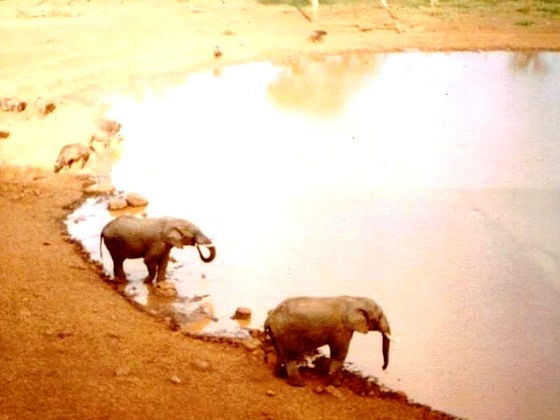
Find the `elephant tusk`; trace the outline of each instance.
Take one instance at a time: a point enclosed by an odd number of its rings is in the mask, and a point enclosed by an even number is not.
[[[387,333],[383,334],[391,341],[397,342],[397,343],[401,341],[401,340],[394,337]]]

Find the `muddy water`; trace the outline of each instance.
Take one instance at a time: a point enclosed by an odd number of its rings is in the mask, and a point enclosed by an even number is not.
[[[168,274],[180,293],[174,310],[212,314],[195,325],[205,333],[243,335],[241,327],[229,318],[239,305],[252,308],[251,326],[260,327],[268,310],[287,296],[348,294],[370,296],[384,308],[398,341],[393,343],[389,368],[382,372],[381,339],[377,333],[354,336],[348,365],[379,379],[385,385],[405,391],[414,400],[472,419],[552,419],[560,413],[560,199],[560,54],[550,53],[408,53],[295,61],[281,65],[258,63],[188,77],[184,85],[165,92],[147,92],[143,101],[125,98],[115,103],[110,114],[122,121],[126,138],[121,158],[114,166],[112,176],[117,188],[149,196],[148,216],[170,215],[190,219],[215,241],[219,256],[210,264],[201,263],[194,248],[174,251]],[[95,259],[99,259],[98,232],[111,217],[102,200],[92,199],[69,218],[69,230],[81,238]],[[127,261],[125,268],[131,281],[126,292],[140,303],[149,305],[154,293],[140,282],[146,272],[141,262]],[[112,265],[104,252],[104,262],[109,273]]]

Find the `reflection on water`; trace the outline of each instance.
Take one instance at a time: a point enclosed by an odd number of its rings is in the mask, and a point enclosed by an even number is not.
[[[210,74],[190,75],[184,85],[168,92],[149,92],[143,100],[118,101],[110,113],[124,124],[125,151],[112,170],[117,188],[149,196],[148,216],[170,215],[190,219],[213,239],[219,255],[211,264],[201,264],[194,248],[174,251],[168,274],[184,300],[203,295],[219,322],[207,323],[214,334],[238,328],[229,318],[239,305],[253,309],[252,326],[260,327],[267,311],[288,295],[369,295],[383,307],[400,342],[393,343],[390,368],[382,372],[379,334],[355,335],[348,362],[389,386],[404,390],[411,398],[464,417],[479,419],[528,418],[555,418],[560,411],[560,329],[560,143],[560,55],[555,53],[409,53],[299,61],[281,66],[264,63],[226,68],[218,78]],[[111,217],[101,203],[89,203],[73,228],[89,221],[84,243],[98,259],[97,233]],[[134,282],[146,275],[142,264],[127,263],[125,270]]]
[[[521,71],[530,71],[534,73],[545,73],[547,70],[548,62],[542,58],[542,54],[538,52],[534,51],[520,51],[516,52],[511,52],[511,66],[514,70]]]
[[[295,59],[283,65],[279,76],[266,87],[269,97],[276,106],[287,112],[303,112],[308,116],[321,116],[325,117],[334,116],[344,110],[345,105],[352,97],[374,74],[375,70],[383,56],[379,55],[348,55],[325,58],[306,59]]]

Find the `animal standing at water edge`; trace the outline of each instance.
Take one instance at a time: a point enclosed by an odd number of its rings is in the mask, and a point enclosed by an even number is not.
[[[90,157],[92,150],[84,145],[79,143],[74,143],[63,146],[60,151],[57,159],[54,165],[54,172],[57,173],[63,168],[67,166],[69,170],[74,163],[82,161],[81,167],[84,168]]]
[[[145,282],[152,282],[157,273],[156,282],[164,282],[166,270],[169,260],[170,251],[174,247],[181,248],[185,246],[196,246],[201,260],[206,263],[213,261],[216,255],[216,250],[211,240],[195,225],[187,220],[174,218],[138,218],[131,216],[121,216],[108,223],[102,230],[100,237],[100,256],[103,240],[113,260],[114,279],[121,282],[126,281],[123,265],[125,259],[143,258],[148,271]],[[210,254],[206,257],[201,250],[201,246],[206,247]]]
[[[109,119],[103,119],[98,121],[94,133],[90,136],[89,143],[89,147],[93,150],[95,150],[95,145],[100,143],[103,147],[105,149],[109,147],[114,143],[119,143],[123,140],[123,136],[119,133],[122,127],[121,123],[115,120]]]
[[[371,299],[363,297],[337,296],[339,297],[297,297],[286,299],[269,313],[264,325],[265,333],[270,339],[276,352],[276,361],[274,372],[276,376],[283,376],[287,373],[287,383],[294,386],[304,386],[303,381],[298,371],[298,364],[304,353],[318,348],[325,345],[329,345],[330,353],[329,376],[335,385],[339,384],[340,370],[348,353],[350,341],[355,331],[365,334],[369,331],[379,331],[382,335],[383,370],[387,368],[389,360],[390,336],[390,328],[389,323],[380,306]]]

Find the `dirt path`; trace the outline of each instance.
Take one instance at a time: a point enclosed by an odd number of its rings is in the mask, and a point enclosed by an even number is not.
[[[286,4],[268,5],[251,0],[201,1],[110,0],[38,1],[0,1],[1,84],[0,97],[15,97],[31,104],[24,113],[0,113],[0,131],[9,134],[0,140],[0,214],[2,236],[0,254],[0,419],[49,418],[271,418],[276,419],[439,418],[445,415],[410,403],[401,394],[358,396],[345,387],[331,394],[314,392],[321,378],[310,378],[308,386],[298,390],[273,377],[260,353],[229,345],[201,342],[171,331],[165,323],[145,315],[115,293],[62,235],[62,221],[71,206],[80,199],[84,178],[74,173],[53,175],[51,167],[62,144],[87,141],[94,123],[115,95],[142,95],[147,87],[155,91],[171,88],[192,71],[216,69],[228,64],[267,59],[277,61],[303,54],[327,54],[348,51],[385,51],[417,48],[429,50],[486,49],[560,49],[560,11],[548,2],[533,1],[530,7],[514,10],[505,5],[492,10],[479,7],[468,11],[457,0],[436,8],[393,5],[402,33],[395,31],[394,23],[383,9],[366,1],[343,6],[321,6],[319,23],[310,23],[297,8]],[[40,117],[31,105],[39,95],[56,104],[53,114]],[[327,32],[322,42],[309,42],[309,36],[319,27]],[[213,56],[216,45],[224,53],[219,59]],[[553,11],[544,14],[542,6]]]

